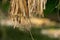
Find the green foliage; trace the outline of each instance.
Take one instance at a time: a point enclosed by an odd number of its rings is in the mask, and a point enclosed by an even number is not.
[[[8,1],[4,4],[2,4],[2,10],[5,12],[7,12],[9,8],[9,1]]]
[[[8,12],[9,6],[9,2],[10,4],[9,0],[8,0],[3,4],[1,0],[0,2],[0,8],[4,13],[7,12]]]
[[[46,10],[44,11],[46,15],[47,14],[52,14],[53,10],[55,12],[54,10],[58,3],[58,0],[48,0],[46,6]]]
[[[58,9],[60,9],[60,0],[59,1],[59,2],[57,6]]]

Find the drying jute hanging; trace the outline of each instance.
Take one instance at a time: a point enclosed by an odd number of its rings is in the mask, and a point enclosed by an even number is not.
[[[10,8],[9,12],[10,18],[11,18],[13,22],[21,23],[21,18],[22,16],[28,18],[34,14],[32,13],[37,14],[38,14],[43,17],[44,17],[43,11],[46,7],[45,6],[47,2],[47,0],[10,0]]]

